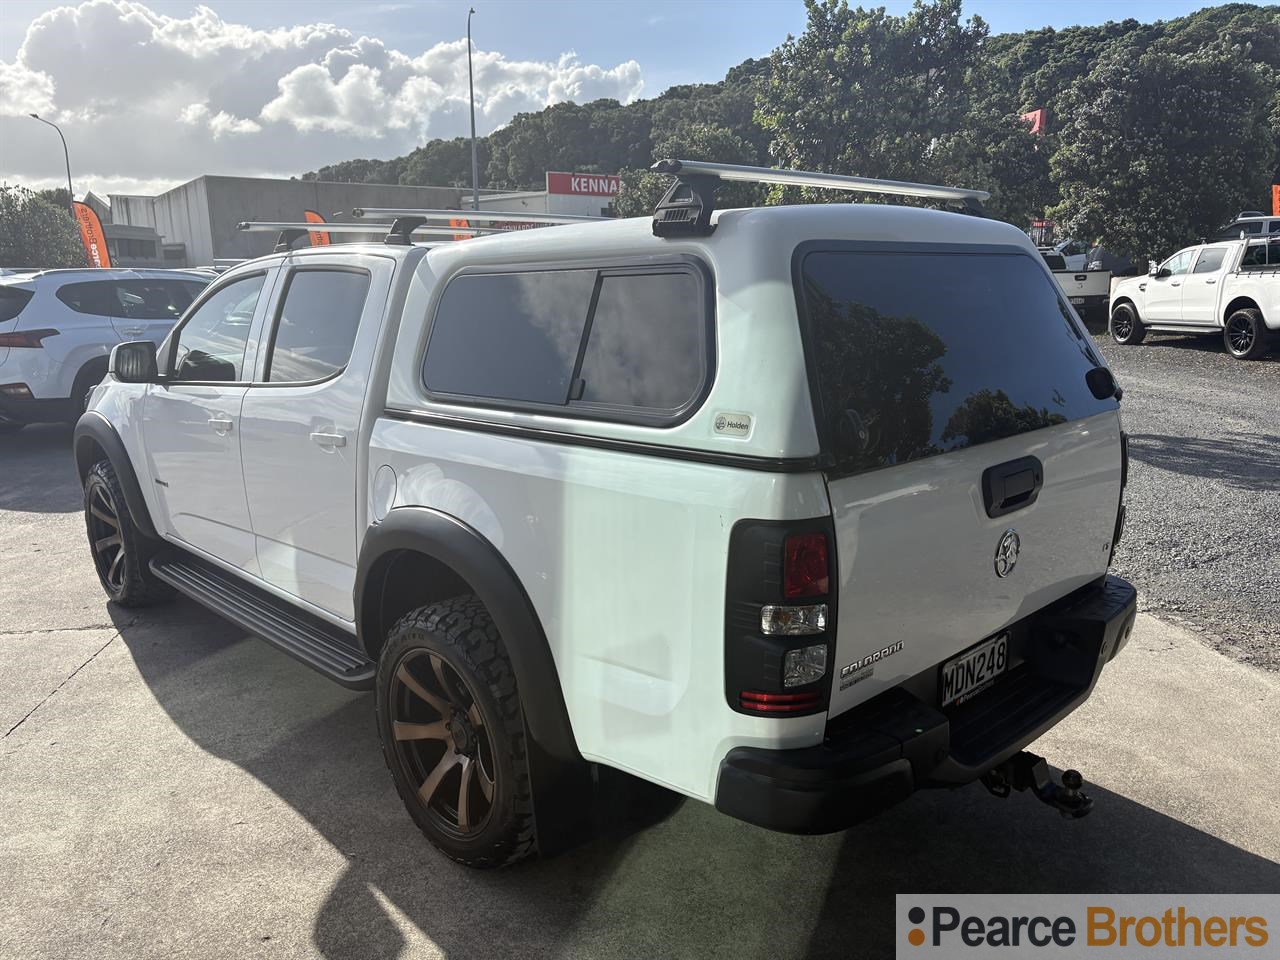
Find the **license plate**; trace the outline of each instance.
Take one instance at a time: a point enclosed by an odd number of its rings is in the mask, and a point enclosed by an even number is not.
[[[1081,305],[1085,303],[1085,297],[1070,297],[1070,303],[1074,305]]]
[[[982,643],[943,664],[940,683],[942,707],[962,703],[988,687],[1008,668],[1008,634],[1004,633]]]

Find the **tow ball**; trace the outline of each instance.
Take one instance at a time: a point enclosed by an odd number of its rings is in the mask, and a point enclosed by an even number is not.
[[[1037,799],[1059,811],[1063,818],[1079,819],[1088,815],[1093,807],[1093,800],[1082,792],[1083,778],[1078,771],[1070,769],[1063,772],[1060,784],[1054,782],[1050,775],[1048,765],[1044,758],[1024,750],[982,776],[982,783],[992,795],[1002,798],[1010,796],[1012,790],[1024,791],[1030,789]]]

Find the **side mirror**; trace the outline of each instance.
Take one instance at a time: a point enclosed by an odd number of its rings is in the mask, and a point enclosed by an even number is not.
[[[109,373],[122,383],[155,383],[158,379],[157,354],[156,345],[150,341],[134,341],[118,344],[112,349],[109,360]]]
[[[1090,391],[1097,399],[1102,400],[1114,397],[1118,400],[1122,398],[1123,392],[1116,382],[1112,373],[1107,367],[1098,366],[1088,371],[1085,376],[1086,383]]]

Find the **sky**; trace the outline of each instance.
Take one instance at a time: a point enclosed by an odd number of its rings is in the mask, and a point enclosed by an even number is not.
[[[290,176],[353,157],[388,158],[406,153],[427,138],[467,135],[467,3],[450,0],[213,0],[201,4],[163,0],[0,0],[0,181],[39,188],[66,184],[58,134],[26,116],[34,111],[58,124],[67,138],[76,193],[154,193],[202,174]],[[802,32],[806,13],[799,0],[471,0],[478,134],[487,134],[521,111],[538,110],[555,102],[652,97],[674,84],[718,81],[735,63],[767,55],[788,33]],[[1133,18],[1146,21],[1180,17],[1207,4],[1188,0],[966,0],[964,12],[981,16],[996,33]],[[911,0],[869,0],[864,4],[906,13]]]

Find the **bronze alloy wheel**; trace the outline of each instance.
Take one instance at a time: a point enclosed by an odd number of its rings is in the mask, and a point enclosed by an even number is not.
[[[389,721],[397,761],[410,781],[417,784],[417,796],[433,825],[447,836],[465,840],[483,831],[493,810],[496,768],[492,739],[475,695],[466,680],[438,654],[418,647],[405,653],[395,667],[388,699]]]
[[[88,491],[87,518],[95,565],[104,585],[112,595],[118,595],[124,591],[126,576],[126,546],[122,532],[119,511],[106,485],[100,482],[94,482]]]

